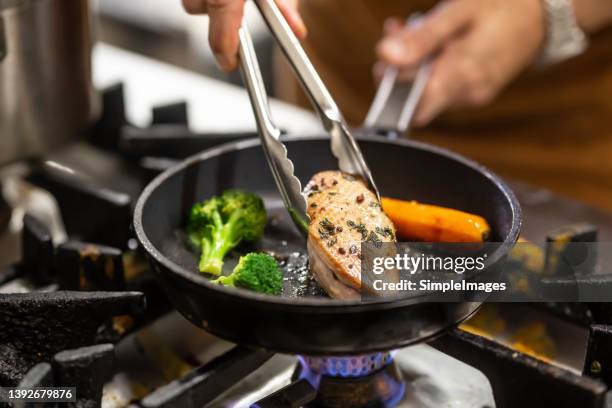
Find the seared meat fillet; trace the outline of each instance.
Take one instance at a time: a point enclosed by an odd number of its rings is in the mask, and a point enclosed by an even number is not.
[[[332,297],[347,299],[359,298],[362,290],[369,290],[362,286],[361,275],[361,241],[368,241],[377,245],[382,242],[395,242],[395,232],[393,224],[383,212],[375,194],[369,190],[362,179],[337,171],[324,171],[315,175],[307,185],[305,191],[308,198],[308,212],[311,222],[309,227],[308,250],[311,270],[321,287]]]

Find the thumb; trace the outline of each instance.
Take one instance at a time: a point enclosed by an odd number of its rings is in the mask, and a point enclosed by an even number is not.
[[[458,32],[464,29],[470,22],[472,14],[468,2],[455,0],[444,2],[413,24],[384,38],[377,47],[377,52],[380,59],[389,64],[401,66],[407,66],[419,64],[423,59],[441,49],[448,40]]]

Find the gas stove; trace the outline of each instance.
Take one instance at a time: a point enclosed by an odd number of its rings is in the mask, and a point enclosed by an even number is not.
[[[425,344],[373,354],[345,356],[291,356],[229,343],[192,326],[170,306],[138,247],[130,227],[132,205],[147,181],[179,160],[219,143],[256,136],[244,128],[235,132],[193,133],[187,121],[188,104],[183,101],[153,108],[151,124],[136,126],[126,119],[123,85],[117,84],[103,90],[103,116],[82,141],[49,154],[44,159],[0,170],[4,199],[0,204],[1,249],[0,288],[0,386],[77,386],[77,406],[129,407],[288,407],[311,406],[340,407],[495,407],[542,406],[607,408],[612,371],[612,307],[602,304],[486,304],[470,321]],[[524,209],[523,236],[529,240],[557,240],[560,227],[574,232],[570,239],[597,238],[604,242],[612,239],[612,216],[519,182],[512,185]],[[514,260],[523,268],[541,268],[542,249],[536,247]]]

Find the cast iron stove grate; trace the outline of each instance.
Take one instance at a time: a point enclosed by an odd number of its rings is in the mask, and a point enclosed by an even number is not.
[[[22,243],[22,262],[0,272],[0,284],[26,279],[34,283],[32,293],[0,295],[0,385],[42,386],[55,385],[76,385],[79,391],[77,406],[100,406],[103,386],[114,374],[114,347],[132,333],[139,333],[148,324],[159,320],[170,308],[150,276],[134,243],[130,229],[131,207],[136,196],[150,178],[177,160],[219,143],[255,136],[251,134],[202,135],[189,132],[185,103],[155,108],[152,127],[138,129],[126,122],[121,84],[103,92],[104,107],[102,120],[92,130],[89,146],[99,150],[92,158],[106,160],[105,175],[98,184],[90,178],[73,177],[43,161],[35,166],[28,180],[52,193],[58,202],[70,239],[54,247],[49,232],[32,216],[25,216]],[[430,343],[436,348],[481,370],[490,381],[497,407],[538,406],[558,406],[604,408],[612,380],[612,309],[602,304],[590,305],[551,305],[545,309],[589,330],[582,376],[460,328],[454,330]],[[177,377],[129,402],[135,407],[199,407],[208,404],[270,360],[273,353],[236,346],[217,355],[205,364],[193,363]],[[259,407],[301,407],[322,398],[316,386],[337,380],[328,371],[316,380],[304,374],[304,369],[313,365],[313,359],[302,358],[294,374],[294,382],[253,404]],[[389,372],[394,376],[394,366],[391,359],[369,371],[364,377],[372,377]],[[594,231],[580,231],[575,238],[580,239]],[[116,184],[112,174],[120,174],[123,182]],[[67,162],[53,161],[70,168],[70,156]],[[562,286],[563,278],[550,283]]]

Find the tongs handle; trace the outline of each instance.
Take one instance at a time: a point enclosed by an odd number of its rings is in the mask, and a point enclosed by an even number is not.
[[[274,0],[254,0],[275,39],[292,67],[316,110],[326,131],[330,134],[331,151],[338,160],[338,166],[341,171],[362,177],[380,199],[379,193],[369,168],[356,141],[351,134],[337,105],[313,66],[303,48],[280,11]]]
[[[297,38],[276,4],[273,0],[256,0],[254,1],[277,43],[280,47],[304,88],[321,118],[325,122],[331,120],[342,121],[342,116],[338,107],[315,69]]]
[[[301,233],[307,234],[308,218],[306,211],[307,201],[302,194],[302,188],[300,180],[294,174],[294,165],[288,157],[286,147],[280,140],[281,132],[272,120],[267,95],[252,40],[247,28],[244,24],[239,32],[240,45],[239,50],[240,67],[255,115],[261,141],[265,155],[284,204]]]

